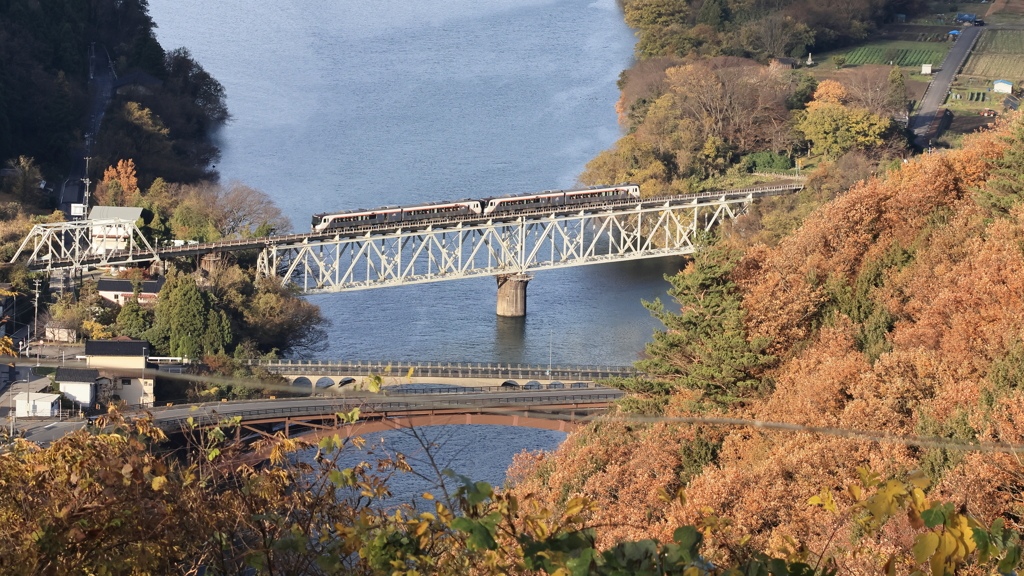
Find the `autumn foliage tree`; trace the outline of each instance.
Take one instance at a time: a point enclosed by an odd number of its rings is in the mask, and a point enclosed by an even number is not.
[[[726,560],[766,546],[802,550],[845,573],[868,574],[881,572],[981,573],[971,549],[1004,554],[988,537],[1021,527],[1018,494],[1024,490],[1024,467],[1009,453],[976,451],[980,441],[1016,446],[1024,440],[1022,401],[1024,397],[1024,264],[1020,251],[1024,206],[1019,195],[1021,116],[1013,116],[992,130],[969,137],[961,149],[919,157],[883,175],[861,182],[808,216],[800,228],[773,247],[750,246],[718,286],[735,285],[746,343],[764,342],[775,362],[764,367],[761,378],[773,384],[723,409],[724,416],[831,430],[825,434],[754,430],[747,427],[674,424],[672,418],[701,420],[709,417],[699,391],[667,385],[681,373],[674,362],[689,366],[682,346],[665,346],[670,334],[656,335],[641,366],[651,385],[628,384],[636,399],[623,403],[624,410],[645,409],[642,399],[659,395],[663,423],[645,424],[629,420],[592,426],[552,455],[522,457],[516,469],[517,491],[535,493],[556,511],[573,497],[587,497],[614,510],[599,519],[618,524],[604,544],[610,546],[616,538],[667,538],[674,527],[712,516],[728,523],[730,533],[711,542]],[[900,482],[872,484],[867,492],[834,494],[836,511],[852,507],[859,511],[845,516],[821,508],[824,488],[864,485],[858,467]],[[682,316],[715,288],[673,280]],[[657,489],[672,490],[685,479],[687,502],[659,507]],[[872,493],[889,503],[870,512],[881,520],[869,526],[859,522]],[[904,481],[912,476],[930,484],[921,500]],[[918,446],[887,440],[897,434],[931,441]],[[918,508],[915,514],[880,513],[905,505]],[[963,550],[943,544],[947,534],[962,539]],[[683,278],[702,267],[699,254]],[[698,438],[716,450],[695,449]],[[938,507],[933,500],[957,503]]]

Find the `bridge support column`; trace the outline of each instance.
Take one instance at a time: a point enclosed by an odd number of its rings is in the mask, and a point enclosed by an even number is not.
[[[527,284],[533,277],[527,274],[506,274],[496,276],[498,288],[497,301],[497,315],[508,317],[522,317],[526,315],[526,292]]]

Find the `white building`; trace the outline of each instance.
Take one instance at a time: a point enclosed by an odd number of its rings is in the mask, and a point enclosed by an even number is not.
[[[993,92],[1009,94],[1012,93],[1013,83],[1009,81],[1003,80],[996,80],[993,84]]]
[[[155,399],[154,390],[154,374],[157,367],[147,362],[152,345],[145,341],[119,337],[108,340],[91,340],[86,343],[85,354],[88,367],[98,369],[100,378],[97,394],[99,403],[122,402],[129,406],[152,406]]]
[[[41,393],[26,392],[15,395],[15,414],[17,418],[38,417],[58,417],[60,408],[60,395]]]
[[[132,237],[134,224],[141,216],[143,208],[130,207],[95,206],[90,212],[88,220],[95,221],[91,231],[92,244],[91,249],[93,253],[102,254],[109,252],[128,248]],[[125,224],[111,223],[111,219],[120,219]]]
[[[59,367],[56,371],[54,378],[58,385],[61,392],[68,398],[83,408],[91,408],[97,401],[97,388],[100,378],[99,370],[93,369],[80,369]]]
[[[122,306],[134,297],[135,284],[130,280],[113,278],[100,278],[97,283],[97,291],[101,297],[111,302]],[[165,278],[162,277],[156,280],[147,280],[139,282],[140,291],[138,298],[140,304],[155,304],[158,298],[159,293],[165,282]]]

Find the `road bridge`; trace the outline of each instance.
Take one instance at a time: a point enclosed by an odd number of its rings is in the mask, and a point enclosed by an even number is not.
[[[254,359],[246,361],[248,365],[285,377],[294,384],[309,386],[331,386],[365,388],[366,380],[372,376],[380,376],[385,386],[409,384],[421,384],[466,387],[499,387],[507,381],[522,387],[532,381],[545,383],[534,385],[541,389],[578,389],[593,388],[598,380],[614,378],[627,378],[638,374],[632,366],[575,366],[515,364],[403,361],[356,361],[270,360]]]
[[[606,201],[580,206],[553,207],[484,216],[474,215],[359,227],[316,233],[284,235],[173,247],[152,247],[132,221],[86,221],[36,225],[16,253],[14,261],[27,252],[29,268],[50,270],[129,265],[177,257],[259,250],[257,273],[298,287],[304,294],[328,293],[495,275],[498,280],[498,315],[515,316],[525,315],[526,286],[535,271],[618,261],[691,254],[696,248],[699,234],[744,213],[754,199],[797,192],[803,188],[801,182],[681,196]]]
[[[439,398],[426,395],[392,399],[377,397],[347,398],[316,398],[248,401],[162,408],[152,411],[154,423],[168,434],[180,434],[190,429],[215,426],[237,416],[241,423],[235,430],[237,441],[257,440],[279,430],[287,437],[305,437],[316,439],[325,435],[339,434],[352,436],[402,428],[442,425],[507,425],[570,432],[585,422],[586,417],[603,412],[613,402],[624,395],[618,390],[498,392]],[[351,412],[355,407],[360,409],[358,421],[352,424],[343,423],[338,414]]]

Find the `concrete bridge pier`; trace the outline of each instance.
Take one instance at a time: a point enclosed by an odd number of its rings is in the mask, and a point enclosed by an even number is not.
[[[505,274],[496,276],[498,288],[497,301],[497,315],[507,317],[522,317],[526,315],[526,292],[527,284],[534,277],[528,274],[519,273],[517,274]]]

